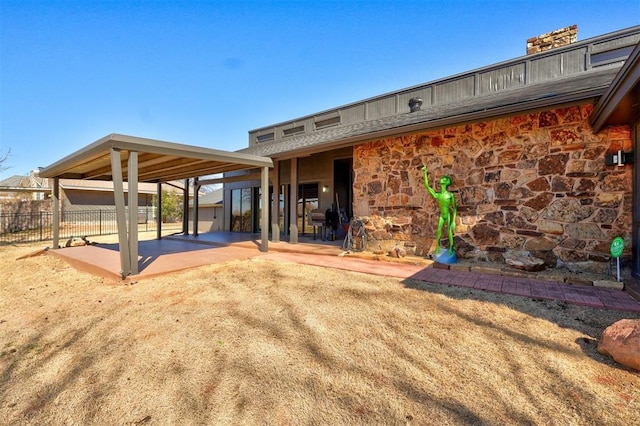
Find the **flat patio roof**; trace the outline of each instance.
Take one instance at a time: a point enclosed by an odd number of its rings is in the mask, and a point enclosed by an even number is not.
[[[122,164],[123,178],[128,179],[127,163],[130,152],[138,152],[138,181],[157,183],[262,167],[274,167],[271,158],[248,154],[225,151],[189,145],[118,134],[110,134],[46,167],[39,172],[40,177],[113,181],[110,153],[112,149],[122,152]]]
[[[107,181],[113,181],[114,198],[116,209],[121,270],[121,277],[139,274],[138,248],[137,209],[127,209],[126,205],[133,206],[138,204],[138,182],[158,183],[158,198],[161,198],[160,183],[175,180],[197,178],[210,175],[242,170],[261,169],[262,206],[268,206],[268,187],[269,169],[274,165],[270,158],[250,154],[225,151],[119,134],[110,134],[46,167],[40,171],[39,176],[45,178],[53,178],[53,248],[58,248],[60,218],[59,187],[61,178]],[[261,251],[267,252],[268,227],[263,225]],[[262,223],[268,223],[268,208],[264,207],[261,214]],[[125,180],[128,184],[128,203],[125,203],[124,186]],[[159,221],[158,239],[161,229]],[[250,173],[251,179],[256,175]],[[184,188],[188,189],[188,181]]]

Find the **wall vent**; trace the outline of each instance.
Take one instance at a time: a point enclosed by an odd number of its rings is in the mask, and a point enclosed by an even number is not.
[[[257,136],[256,139],[257,142],[260,143],[271,141],[273,141],[275,137],[274,132],[270,132],[272,133],[269,133]]]
[[[341,122],[341,117],[339,116],[319,120],[315,122],[315,128],[318,129],[338,124],[342,123]]]
[[[291,136],[299,134],[304,132],[305,130],[304,125],[294,127],[283,130],[283,136],[288,137],[286,136]]]

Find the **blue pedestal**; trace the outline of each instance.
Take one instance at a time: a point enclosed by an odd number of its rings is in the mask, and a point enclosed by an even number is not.
[[[444,250],[440,255],[436,256],[435,261],[444,264],[452,264],[457,263],[457,257],[455,253],[451,253],[450,254],[448,250]]]

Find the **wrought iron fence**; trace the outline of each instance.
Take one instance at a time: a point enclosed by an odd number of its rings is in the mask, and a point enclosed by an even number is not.
[[[0,214],[0,244],[7,244],[25,242],[35,242],[53,239],[53,212],[36,212],[34,213],[8,213]],[[117,223],[115,210],[88,210],[86,211],[66,211],[60,213],[60,219],[59,238],[65,238],[117,234]],[[157,229],[157,223],[155,217],[155,209],[151,207],[143,207],[138,209],[138,231],[153,231]],[[181,227],[181,224],[162,224],[164,230],[167,226],[172,228]]]

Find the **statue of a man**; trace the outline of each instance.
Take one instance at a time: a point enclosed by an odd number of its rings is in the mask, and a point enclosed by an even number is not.
[[[441,250],[440,243],[443,225],[447,224],[449,243],[449,255],[453,255],[453,236],[456,226],[457,207],[454,195],[446,189],[452,182],[451,178],[447,175],[441,177],[439,181],[440,185],[440,192],[437,192],[429,186],[426,165],[423,165],[422,169],[424,177],[424,186],[437,201],[440,208],[440,215],[437,229],[435,254],[439,255]]]

